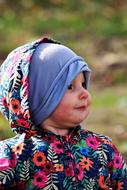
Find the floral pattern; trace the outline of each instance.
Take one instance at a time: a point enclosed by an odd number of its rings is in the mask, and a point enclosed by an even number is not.
[[[68,136],[62,136],[56,135],[50,132],[43,129],[37,130],[37,134],[35,134],[30,137],[28,137],[26,133],[20,134],[10,139],[6,140],[0,142],[0,188],[6,189],[13,188],[20,189],[18,184],[22,184],[23,188],[27,190],[49,189],[68,190],[66,189],[87,190],[91,189],[96,190],[102,189],[107,190],[127,190],[127,167],[122,157],[112,142],[108,137],[102,136],[86,130],[81,129],[79,125],[75,129],[71,130]]]

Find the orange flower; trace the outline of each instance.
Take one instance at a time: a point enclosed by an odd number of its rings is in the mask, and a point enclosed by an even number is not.
[[[117,186],[118,190],[122,190],[123,189],[122,185],[123,187],[123,183],[122,182],[118,182],[118,188]]]
[[[14,113],[18,113],[20,110],[20,104],[19,100],[15,99],[11,99],[10,104],[10,108]]]
[[[61,164],[55,164],[56,171],[62,172],[63,170],[63,165]]]
[[[42,152],[38,152],[34,154],[33,161],[36,165],[37,166],[43,166],[46,162],[46,157],[44,153]]]
[[[16,154],[20,154],[18,155],[22,154],[23,148],[24,150],[24,145],[26,144],[22,143],[20,144],[18,144],[12,147],[12,151]]]
[[[16,121],[18,125],[23,127],[26,128],[30,128],[29,123],[27,120],[23,119],[19,119],[21,118],[17,119],[17,121]]]
[[[91,168],[93,163],[89,158],[87,158],[84,156],[83,156],[80,162],[79,163],[79,164],[82,168],[87,170],[88,172],[90,170],[90,166]]]
[[[109,189],[105,183],[104,182],[104,176],[101,175],[98,180],[98,183],[100,187],[101,188],[105,190],[109,190]]]

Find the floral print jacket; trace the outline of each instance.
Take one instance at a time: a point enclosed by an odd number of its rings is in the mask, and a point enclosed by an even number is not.
[[[118,151],[114,146],[109,138],[81,129],[80,126],[75,127],[67,136],[58,136],[48,131],[41,129],[37,126],[34,125],[30,116],[28,96],[29,96],[28,85],[28,81],[29,67],[31,63],[32,56],[37,46],[41,43],[58,43],[48,38],[43,38],[36,41],[17,48],[10,53],[0,68],[0,110],[5,118],[9,120],[11,129],[18,134],[14,137],[0,142],[0,190],[97,190],[101,189],[106,190],[127,190],[127,167]]]
[[[0,189],[33,190],[37,190],[41,189],[48,190],[75,190],[97,190],[101,189],[108,190],[127,190],[127,167],[118,151],[108,137],[102,136],[86,130],[81,129],[79,125],[75,129],[70,132],[68,136],[60,136],[56,135],[51,132],[44,130],[39,131],[38,134],[34,135],[30,137],[24,133],[20,135],[20,134],[10,139],[2,141],[0,144]]]

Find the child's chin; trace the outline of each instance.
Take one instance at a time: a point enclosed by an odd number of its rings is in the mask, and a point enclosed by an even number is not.
[[[79,119],[77,123],[79,124],[83,122],[88,116],[88,114],[83,117]]]
[[[81,124],[84,120],[84,118],[80,118],[79,120],[78,118],[76,122],[75,120],[75,124],[76,126]]]

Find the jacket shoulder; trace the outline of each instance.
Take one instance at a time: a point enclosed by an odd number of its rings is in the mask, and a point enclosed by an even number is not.
[[[90,136],[95,137],[103,143],[105,142],[109,143],[107,142],[112,143],[112,139],[109,137],[102,134],[99,134],[95,132],[90,131],[85,129],[85,130],[82,129],[80,134],[82,135],[80,136],[84,136],[84,134],[88,134],[87,135],[88,138]]]
[[[12,151],[12,147],[16,145],[17,144],[19,144],[23,142],[24,140],[23,135],[18,135],[20,134],[17,135],[14,137],[0,141],[0,158],[8,158],[8,160],[10,156],[11,158]]]

